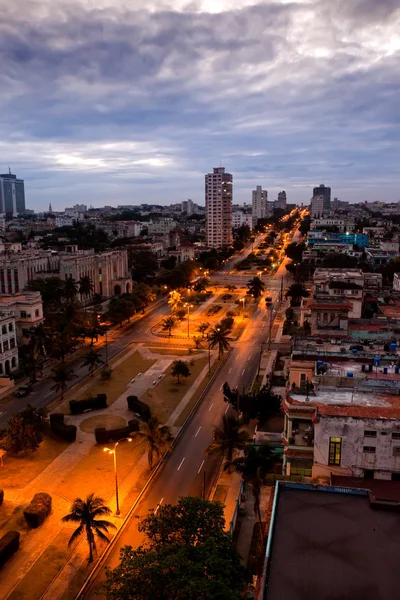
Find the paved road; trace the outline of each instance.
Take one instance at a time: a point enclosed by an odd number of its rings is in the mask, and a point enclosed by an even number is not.
[[[117,355],[126,347],[130,344],[138,342],[145,341],[148,337],[146,332],[164,316],[169,313],[166,301],[139,320],[124,328],[122,331],[117,328],[112,330],[108,336],[108,346],[107,351],[109,359]],[[32,393],[27,396],[22,398],[12,397],[8,402],[0,404],[0,428],[6,426],[8,420],[12,414],[20,410],[29,404],[37,408],[43,407],[47,405],[58,397],[60,393],[56,393],[51,389],[55,383],[47,377],[34,385]],[[82,367],[83,360],[81,356],[70,363],[77,377],[67,385],[67,389],[69,389],[78,383],[88,375],[88,367]],[[96,345],[96,349],[100,352],[102,359],[105,360],[105,349],[104,342]],[[154,338],[154,343],[161,341]]]
[[[260,355],[261,343],[267,341],[269,333],[269,317],[262,297],[257,311],[252,315],[240,340],[234,347],[222,369],[216,378],[208,393],[181,437],[177,445],[143,499],[136,508],[124,531],[107,559],[106,565],[113,568],[118,565],[120,548],[126,545],[139,546],[143,538],[137,529],[138,517],[145,516],[151,508],[156,509],[158,504],[176,503],[179,497],[192,494],[202,496],[205,477],[207,495],[215,478],[216,467],[215,460],[205,456],[205,451],[212,440],[213,427],[220,424],[222,416],[228,407],[223,400],[222,387],[226,380],[232,387],[249,388],[256,374]],[[103,568],[84,597],[93,600],[98,599],[96,592],[105,575]],[[276,299],[279,293],[279,281],[273,281],[274,287],[267,292]]]

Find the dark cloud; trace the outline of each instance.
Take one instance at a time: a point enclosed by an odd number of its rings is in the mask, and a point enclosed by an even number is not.
[[[397,200],[397,188],[393,181],[395,157],[399,151],[398,124],[400,119],[398,63],[400,18],[397,0],[340,0],[290,3],[268,2],[213,14],[200,11],[198,5],[181,12],[171,9],[149,11],[118,6],[88,10],[84,1],[66,4],[56,1],[48,5],[20,0],[18,12],[11,3],[4,6],[0,29],[0,124],[4,141],[0,143],[0,153],[34,184],[33,201],[44,203],[55,189],[62,207],[70,191],[87,202],[111,201],[110,192],[120,201],[133,198],[167,202],[191,195],[202,201],[203,173],[222,160],[236,176],[236,188],[246,200],[253,185],[261,182],[273,189],[292,188],[300,201],[309,198],[308,184],[327,178],[338,190],[351,188],[350,181],[357,181],[359,199],[374,194],[373,172],[380,187],[387,176],[388,193]],[[360,180],[367,175],[365,187]]]

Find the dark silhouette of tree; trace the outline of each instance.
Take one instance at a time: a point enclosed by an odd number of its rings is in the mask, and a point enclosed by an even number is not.
[[[141,422],[140,431],[133,434],[133,435],[138,441],[138,445],[144,446],[148,456],[149,469],[152,470],[154,463],[154,459],[159,460],[165,455],[165,453],[172,450],[172,438],[169,427],[161,425],[156,417],[151,417],[145,422]]]
[[[177,382],[179,385],[180,381],[180,377],[184,377],[186,378],[190,376],[190,370],[187,362],[182,360],[175,360],[172,364],[171,372],[172,376],[177,377]]]
[[[253,296],[256,299],[260,297],[265,288],[265,285],[263,281],[258,277],[253,277],[247,284],[247,295]]]
[[[241,425],[240,421],[236,418],[232,416],[224,415],[222,421],[222,427],[214,427],[214,435],[213,440],[206,450],[207,455],[218,454],[229,463],[232,461],[235,454],[244,449],[249,440],[249,436],[247,432],[240,429]]]

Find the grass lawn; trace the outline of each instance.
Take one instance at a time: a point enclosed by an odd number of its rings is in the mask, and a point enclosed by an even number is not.
[[[66,442],[50,436],[52,435],[45,435],[43,441],[35,452],[17,457],[6,455],[3,459],[4,466],[1,469],[1,479],[0,488],[16,489],[23,488],[42,472],[51,462],[70,445]]]
[[[187,378],[181,378],[180,384],[177,384],[176,378],[171,376],[171,367],[167,370],[165,375],[157,386],[141,396],[141,399],[149,405],[153,414],[159,419],[161,423],[165,423],[203,369],[208,362],[208,358],[205,356],[195,360],[193,364],[190,368],[191,375]]]
[[[174,424],[174,426],[182,426],[193,407],[196,403],[210,380],[210,379],[220,363],[217,361],[211,366],[211,373],[206,375],[195,392],[185,408],[178,418]]]
[[[124,393],[127,385],[139,372],[145,372],[154,364],[155,360],[147,359],[143,359],[139,352],[136,351],[117,366],[113,368],[112,377],[107,381],[103,381],[98,377],[93,378],[93,383],[82,393],[73,395],[75,399],[83,399],[91,395],[96,395],[100,393],[107,393],[107,404],[110,405]]]
[[[189,356],[198,353],[196,350],[192,350],[190,353],[188,348],[163,348],[149,347],[148,350],[153,353],[155,354],[166,355],[172,355],[170,356],[178,355]]]
[[[94,492],[108,503],[110,499],[115,493],[115,485],[113,465],[113,457],[104,451],[102,445],[96,445],[90,451],[75,467],[65,478],[54,491],[55,494],[61,495],[68,499],[72,502],[76,497],[85,497],[89,494]],[[117,463],[119,484],[121,484],[129,472],[140,458],[144,450],[140,447],[135,447],[135,442],[125,442],[118,445]]]
[[[64,527],[58,534],[21,581],[8,597],[11,600],[37,600],[43,594],[54,578],[61,569],[77,544],[77,541],[68,549],[68,541],[74,529]]]

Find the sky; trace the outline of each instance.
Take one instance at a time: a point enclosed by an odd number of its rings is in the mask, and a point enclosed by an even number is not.
[[[24,178],[28,208],[61,210],[78,202],[94,206],[149,203],[169,204],[190,198],[204,205],[204,174],[221,165],[234,176],[234,202],[251,202],[251,190],[261,184],[269,193],[269,200],[276,199],[278,191],[286,189],[289,202],[308,203],[314,186],[323,183],[332,187],[332,195],[346,201],[400,201],[400,0],[191,0],[0,0],[0,173],[9,170]]]

